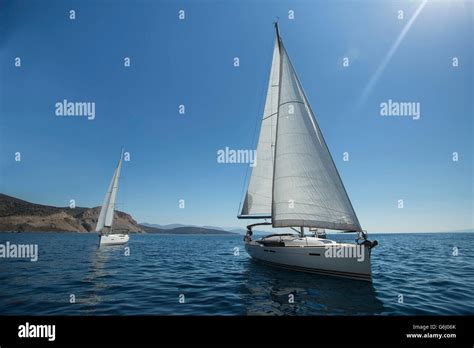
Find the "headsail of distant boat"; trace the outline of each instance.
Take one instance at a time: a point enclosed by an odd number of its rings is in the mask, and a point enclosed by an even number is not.
[[[106,227],[112,228],[115,207],[116,197],[118,189],[118,186],[123,156],[123,150],[121,156],[110,183],[106,194],[104,200],[98,220],[96,228],[96,232],[100,232]]]

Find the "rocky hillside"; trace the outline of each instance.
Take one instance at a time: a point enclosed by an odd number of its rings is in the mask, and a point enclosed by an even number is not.
[[[100,207],[89,208],[77,207],[73,209],[66,207],[56,207],[37,204],[32,203],[2,194],[0,194],[0,232],[12,231],[27,232],[94,232],[100,211]],[[119,211],[115,211],[114,228],[121,229],[125,229],[131,232],[143,232],[143,229],[130,215]]]

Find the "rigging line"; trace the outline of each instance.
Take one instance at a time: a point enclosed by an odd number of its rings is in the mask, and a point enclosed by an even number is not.
[[[282,77],[282,69],[283,65],[282,54],[282,46],[283,46],[281,37],[280,37],[278,21],[275,24],[276,37],[278,50],[278,84],[277,114],[276,120],[275,141],[273,151],[273,158],[272,187],[271,192],[272,196],[271,207],[272,225],[273,224],[273,220],[275,209],[273,200],[275,191],[275,174],[276,162],[278,138],[279,121],[278,119],[280,116],[279,112],[280,108],[281,97]]]
[[[263,120],[265,120],[273,116],[278,114],[278,112],[275,112],[269,115],[264,117]],[[272,97],[273,99],[273,96]]]
[[[270,69],[268,74],[269,78],[268,79],[268,83],[264,83],[262,88],[260,87],[258,112],[262,111],[262,105],[266,100],[264,102],[264,93],[266,92],[266,88],[272,81],[271,71],[273,63],[273,49],[271,55],[272,59],[271,60]],[[241,211],[242,205],[246,198],[244,197],[246,189],[249,183],[247,182],[250,180],[249,175],[249,166],[247,166],[246,172],[241,193],[241,198],[238,209],[237,215],[239,215]],[[258,124],[262,122],[262,117],[257,117],[255,123],[254,130],[252,138],[252,144],[251,148],[256,150],[256,144],[258,147],[258,143],[256,137],[257,132]],[[264,108],[263,110],[262,114],[264,112]]]
[[[291,104],[295,103],[298,104],[302,104],[304,105],[305,103],[301,101],[297,100],[289,100],[291,101],[286,101],[283,103],[279,104],[280,107],[287,104]]]

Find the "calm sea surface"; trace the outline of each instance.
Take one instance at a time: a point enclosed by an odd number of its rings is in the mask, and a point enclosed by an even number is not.
[[[129,243],[130,255],[125,257],[124,246],[98,248],[98,236],[93,234],[40,233],[0,233],[0,243],[38,244],[39,258],[37,262],[26,260],[0,258],[0,314],[7,315],[259,315],[453,315],[474,314],[474,233],[426,234],[371,234],[370,238],[379,240],[372,257],[373,284],[363,282],[295,272],[265,266],[251,260],[243,247],[242,236],[204,236],[132,235]],[[348,235],[331,235],[333,239],[348,240]],[[294,295],[294,304],[288,303],[290,293]],[[458,248],[459,256],[453,256],[454,247]],[[240,249],[239,255],[234,255],[236,246]],[[184,294],[184,303],[180,303],[180,294]],[[70,303],[72,293],[75,297],[75,303]]]

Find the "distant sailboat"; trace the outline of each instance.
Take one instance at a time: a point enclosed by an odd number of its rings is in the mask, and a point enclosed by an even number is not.
[[[100,213],[96,227],[96,232],[99,232],[100,241],[100,245],[116,245],[128,243],[129,237],[127,233],[128,231],[113,229],[113,225],[115,206],[116,197],[118,189],[119,179],[123,157],[123,150],[122,150],[119,162],[115,170],[104,200]]]
[[[315,118],[303,89],[281,39],[278,24],[275,23],[276,37],[268,87],[257,149],[258,165],[253,168],[242,208],[238,218],[245,219],[271,219],[271,222],[258,223],[247,226],[247,234],[245,238],[245,247],[251,257],[273,265],[295,270],[371,281],[371,269],[370,258],[371,250],[378,242],[367,241],[367,234],[362,229]],[[358,232],[357,244],[339,243],[326,239],[324,229]],[[256,241],[252,240],[252,228],[259,225],[270,225],[274,228],[290,228],[299,233],[274,234],[264,237]],[[315,235],[306,237],[304,228],[309,228]]]

